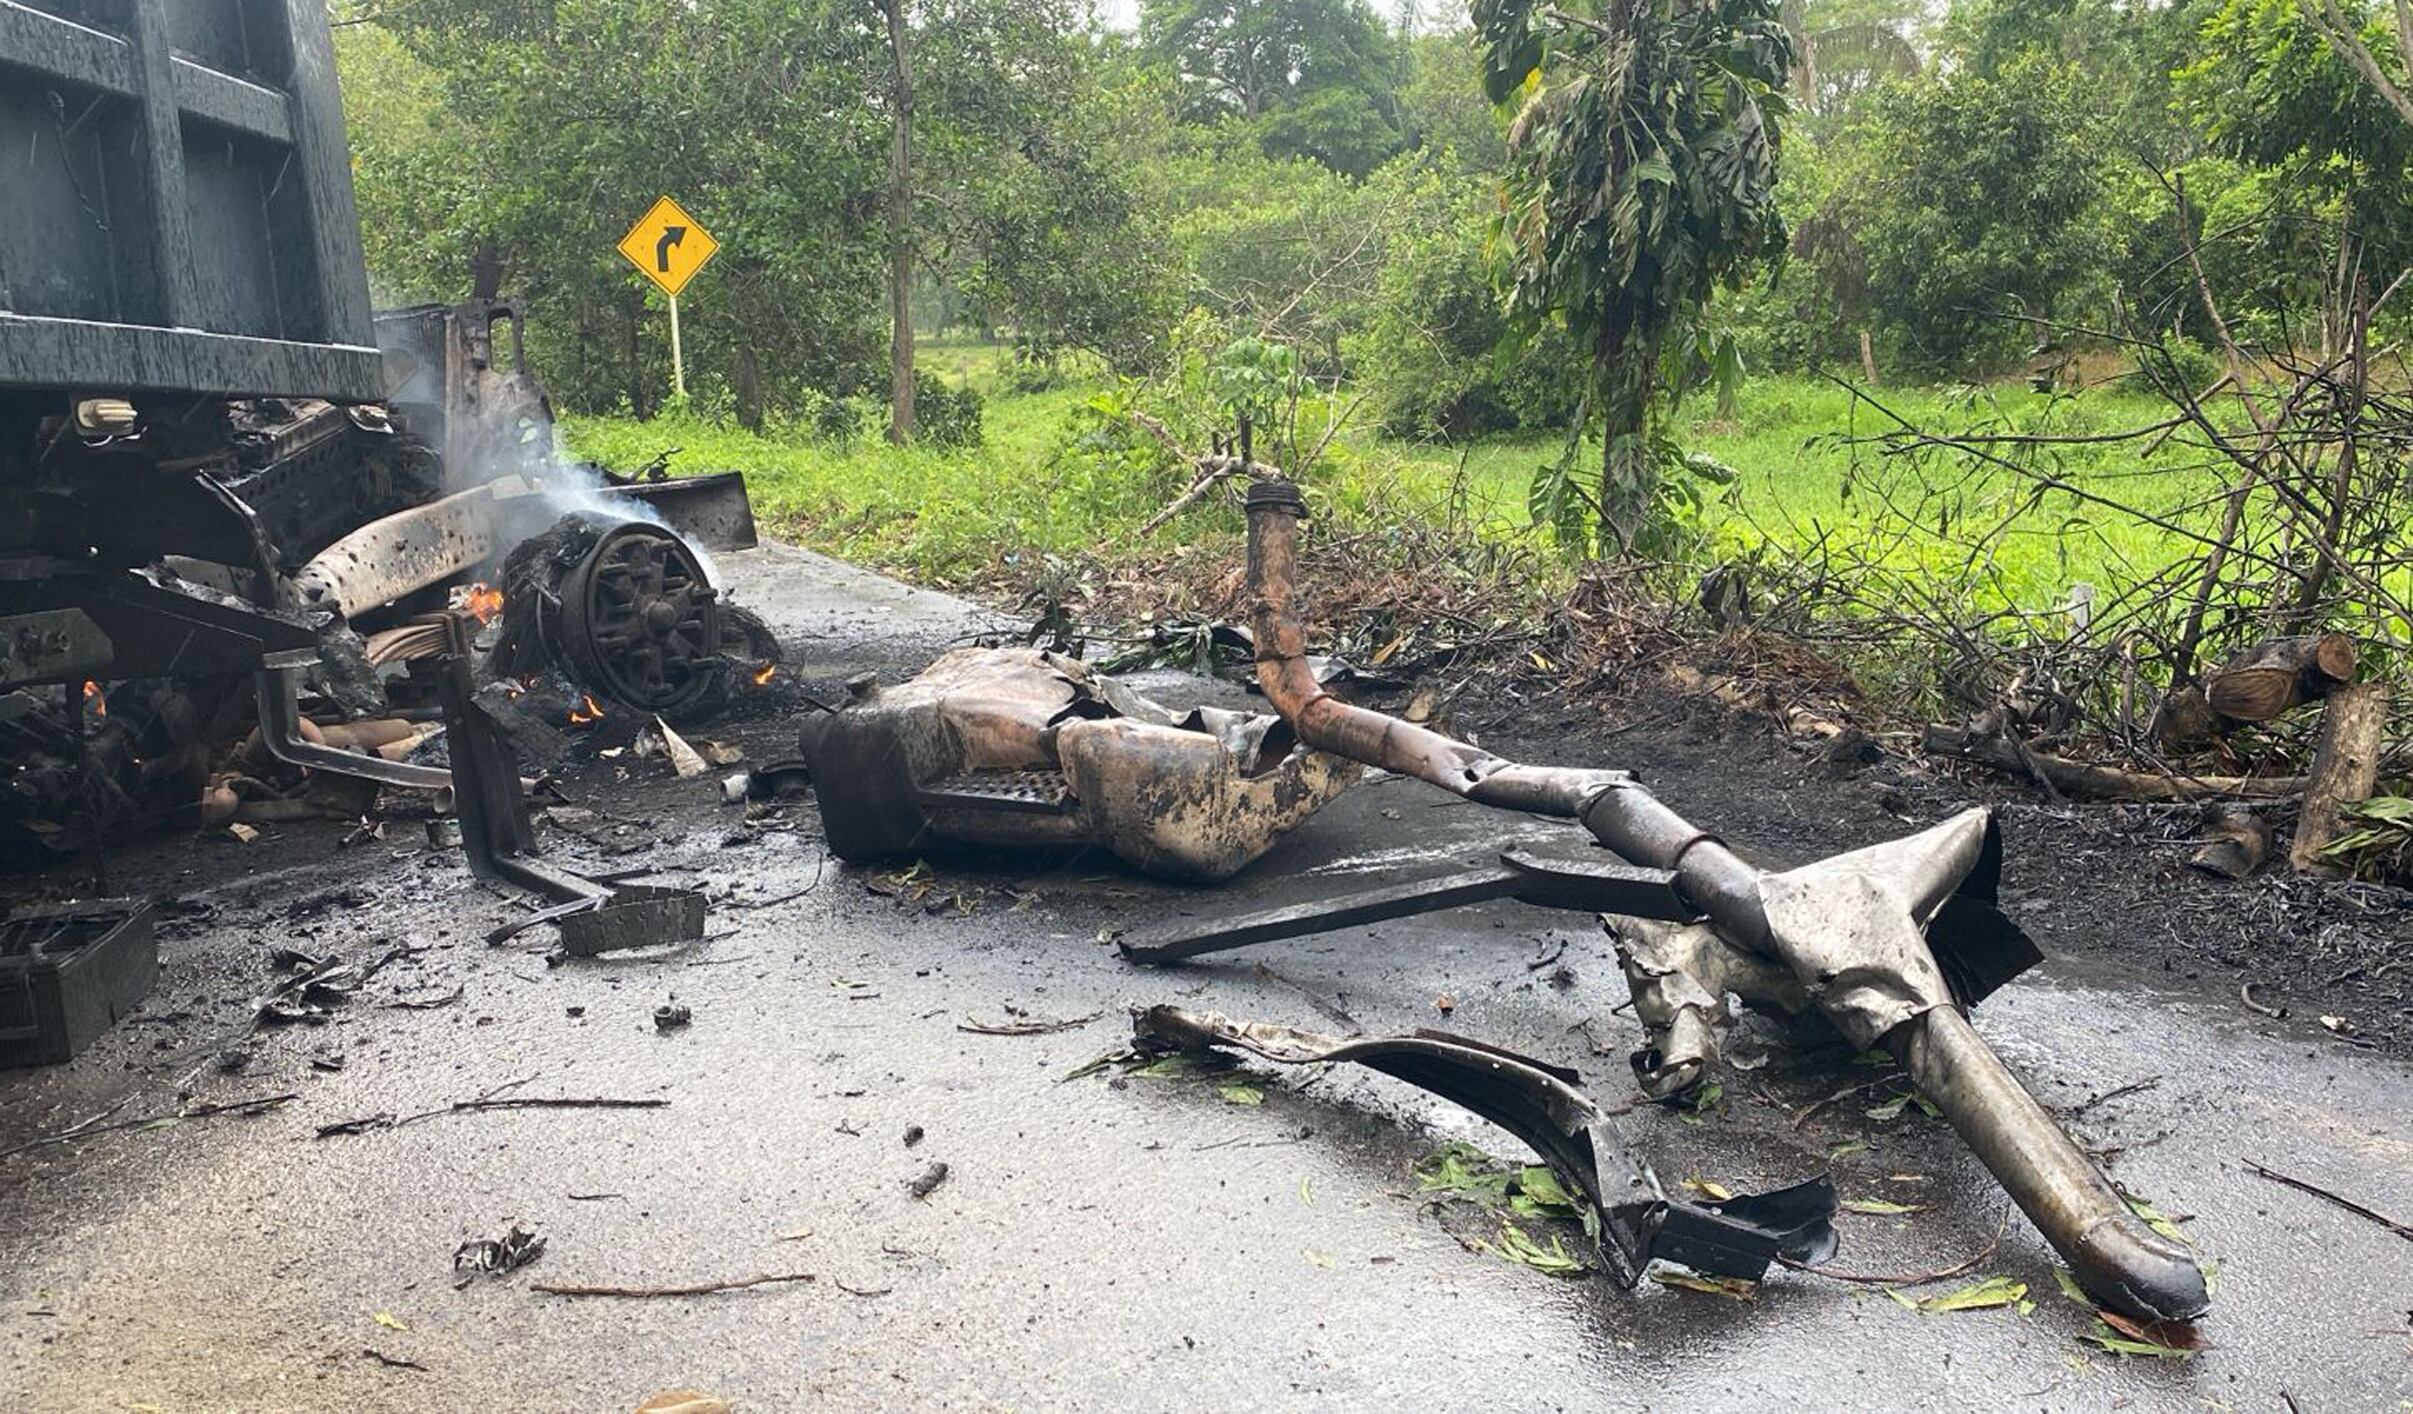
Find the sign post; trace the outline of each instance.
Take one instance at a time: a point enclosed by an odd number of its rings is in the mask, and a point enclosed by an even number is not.
[[[618,251],[668,296],[675,393],[683,398],[686,392],[678,295],[716,254],[720,244],[674,200],[665,195],[633,226],[618,245]]]

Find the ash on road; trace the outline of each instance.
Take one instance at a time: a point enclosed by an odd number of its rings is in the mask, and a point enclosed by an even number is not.
[[[1262,1104],[1231,1104],[1219,1084],[1076,1070],[1126,1039],[1128,1003],[1164,1001],[1331,1030],[1336,1007],[1371,1032],[1439,1025],[1580,1067],[1605,1104],[1629,1098],[1623,984],[1605,935],[1574,918],[1505,904],[1341,933],[1160,973],[1129,967],[1106,941],[1165,915],[1262,908],[1459,866],[1551,829],[1389,779],[1360,787],[1221,890],[1147,884],[1096,858],[859,871],[824,859],[809,801],[751,823],[706,780],[623,758],[582,767],[565,782],[581,811],[547,834],[566,861],[698,881],[719,900],[706,942],[670,956],[545,965],[537,935],[491,950],[480,936],[521,909],[403,824],[347,849],[341,824],[288,826],[247,847],[216,833],[155,842],[118,859],[119,886],[181,899],[149,1007],[68,1068],[0,1076],[0,1150],[86,1121],[293,1091],[269,1113],[144,1126],[0,1157],[0,1384],[12,1409],[628,1409],[661,1388],[700,1388],[754,1409],[867,1406],[1136,1408],[1450,1405],[1681,1410],[1856,1407],[2394,1409],[2413,1394],[2413,1244],[2246,1168],[2255,1159],[2401,1216],[2413,1213],[2413,1105],[2403,1062],[2345,1044],[2308,1013],[2274,1021],[2238,1006],[2233,973],[2176,970],[2146,915],[2062,893],[2049,850],[2015,847],[2006,903],[2058,955],[1984,1006],[1979,1025],[2131,1191],[2177,1219],[2219,1272],[2207,1351],[2188,1360],[2120,1359],[2080,1340],[2093,1319],[2058,1293],[2049,1255],[1947,1128],[1912,1109],[1881,1120],[1861,1094],[1795,1119],[1873,1072],[1785,1050],[1691,1121],[1646,1107],[1627,1122],[1666,1178],[1765,1188],[1831,1166],[1845,1195],[1916,1210],[1846,1218],[1842,1264],[1868,1273],[1936,1270],[2003,1239],[1970,1276],[2024,1281],[2035,1306],[1919,1315],[1872,1288],[1778,1272],[1753,1301],[1553,1277],[1470,1248],[1485,1219],[1433,1209],[1410,1167],[1451,1138],[1514,1156],[1514,1141],[1407,1087],[1357,1073],[1249,1073]],[[1494,730],[1527,759],[1630,766],[1732,838],[1809,855],[1882,837],[1944,810],[1941,790],[1838,786],[1753,735],[1641,729],[1595,744]],[[985,621],[977,609],[775,545],[725,561],[739,598],[778,627],[809,683],[910,670]],[[369,958],[411,947],[325,1025],[243,1034],[275,946]],[[661,1108],[474,1111],[322,1140],[322,1124],[437,1110],[524,1079],[510,1094],[668,1100]],[[816,1279],[671,1300],[538,1295],[531,1284],[676,1285],[807,1271]],[[454,1250],[520,1227],[546,1239],[529,1266],[456,1284]],[[770,716],[712,727],[758,760],[785,754],[792,723]],[[1085,1024],[1015,1036],[960,1028],[1095,1016]]]

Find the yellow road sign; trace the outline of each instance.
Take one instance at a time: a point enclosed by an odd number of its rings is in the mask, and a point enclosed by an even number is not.
[[[617,248],[629,261],[674,299],[716,254],[720,244],[676,202],[665,195],[629,231]]]

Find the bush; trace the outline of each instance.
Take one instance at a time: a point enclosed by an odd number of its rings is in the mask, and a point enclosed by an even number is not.
[[[1399,243],[1383,273],[1371,329],[1348,342],[1349,358],[1371,395],[1383,428],[1395,436],[1467,438],[1493,432],[1565,427],[1580,400],[1582,363],[1565,332],[1551,325],[1521,350],[1507,350],[1509,327],[1494,288],[1478,230],[1470,223]]]
[[[968,385],[953,387],[925,369],[915,370],[915,420],[921,440],[940,447],[978,446],[983,440],[984,399]]]

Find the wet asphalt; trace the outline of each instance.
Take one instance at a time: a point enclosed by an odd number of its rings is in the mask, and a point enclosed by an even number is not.
[[[1127,1006],[1165,1000],[1319,1029],[1443,1026],[1579,1067],[1604,1104],[1631,1099],[1623,980],[1594,920],[1505,904],[1333,934],[1156,973],[1120,961],[1111,935],[1178,916],[1267,907],[1484,861],[1507,842],[1560,835],[1393,778],[1365,783],[1219,891],[1140,882],[1098,858],[857,870],[824,859],[809,801],[748,825],[715,784],[623,758],[575,774],[585,838],[554,837],[565,860],[699,881],[719,900],[706,942],[667,956],[546,965],[539,936],[489,949],[482,932],[518,911],[405,823],[347,849],[341,824],[284,825],[251,846],[214,834],[160,840],[120,856],[121,883],[195,904],[162,942],[163,981],[146,1010],[69,1067],[0,1075],[0,1150],[110,1112],[116,1122],[254,1096],[297,1096],[261,1115],[146,1125],[0,1157],[0,1392],[24,1410],[631,1410],[656,1390],[692,1387],[759,1411],[808,1408],[2211,1409],[2397,1410],[2413,1396],[2413,1242],[2246,1169],[2250,1159],[2413,1218],[2413,1102],[2404,1065],[2354,1049],[2306,1018],[2243,1012],[2230,987],[2058,957],[1985,1003],[1979,1026],[2128,1188],[2174,1218],[2218,1270],[2208,1350],[2190,1359],[2119,1358],[2081,1340],[2093,1320],[2058,1292],[2049,1252],[1940,1121],[1870,1117],[1864,1093],[1802,1115],[1873,1072],[1777,1047],[1704,1117],[1641,1108],[1624,1122],[1667,1181],[1767,1187],[1831,1167],[1843,1194],[1915,1207],[1908,1216],[1845,1216],[1839,1264],[1864,1273],[1926,1273],[1992,1252],[1930,1296],[1994,1274],[2026,1283],[2034,1306],[1921,1315],[1873,1288],[1784,1271],[1749,1300],[1548,1275],[1477,1249],[1497,1224],[1417,1192],[1413,1163],[1452,1138],[1515,1156],[1514,1140],[1415,1090],[1362,1072],[1246,1070],[1263,1103],[1230,1103],[1220,1081],[1074,1072],[1128,1039]],[[737,597],[775,624],[811,682],[907,671],[987,622],[977,609],[778,546],[723,559]],[[1761,818],[1714,822],[1846,845],[1903,825],[1769,769],[1750,753],[1709,748],[1653,778],[1675,802],[1766,776]],[[242,1035],[272,945],[370,958],[411,947],[325,1025]],[[537,1295],[532,1282],[652,1286],[807,1273],[815,1279],[695,1298],[616,1300]],[[2048,880],[2013,880],[2012,907],[2045,935],[2113,944],[2136,920],[2059,915]],[[455,1247],[519,1224],[545,1236],[544,1255],[516,1274],[457,1280]],[[655,1109],[448,1111],[514,1081],[508,1095],[666,1100]],[[705,731],[776,756],[789,729],[769,716]],[[312,1137],[335,1120],[435,1112],[351,1137]],[[1046,1035],[990,1035],[961,1027],[1085,1018]],[[675,999],[694,1023],[660,1033],[651,1014]],[[908,1186],[940,1162],[948,1176],[924,1198]],[[1158,694],[1227,690],[1158,677]]]

